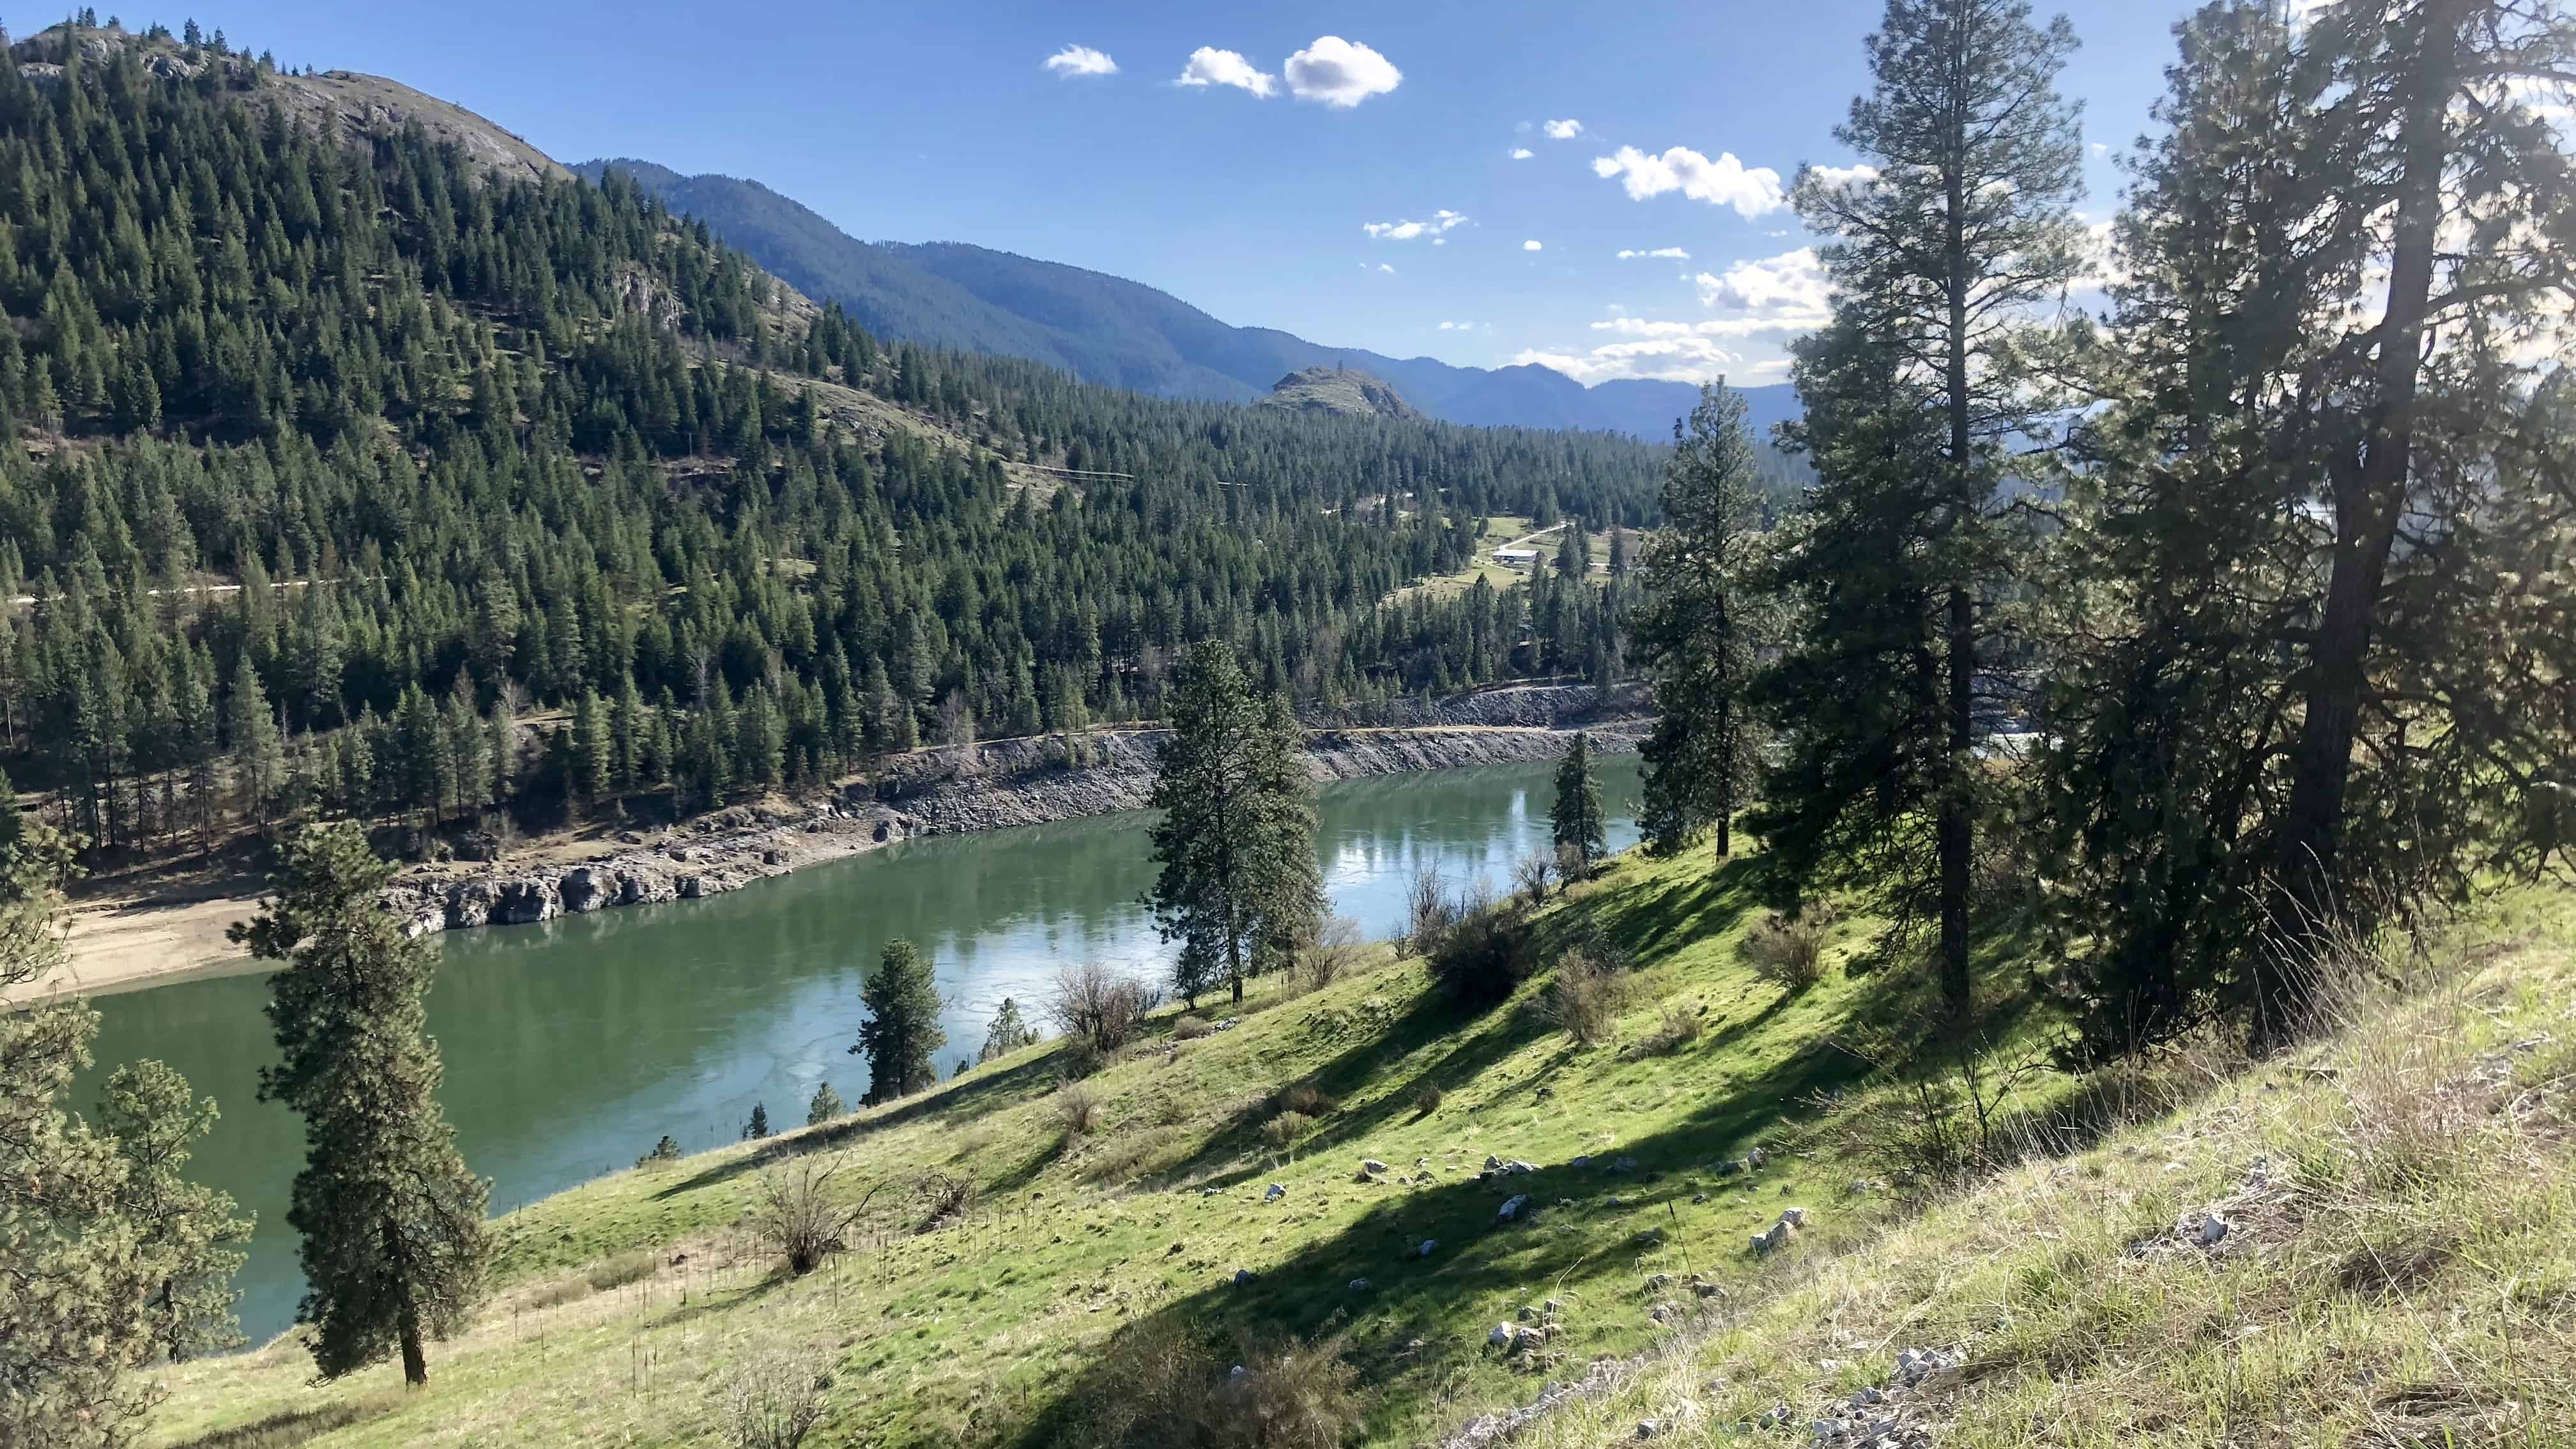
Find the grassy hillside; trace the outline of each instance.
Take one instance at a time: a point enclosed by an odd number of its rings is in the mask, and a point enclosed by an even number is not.
[[[430,1388],[404,1396],[390,1368],[317,1389],[299,1344],[172,1370],[157,1445],[718,1444],[730,1385],[780,1354],[829,1368],[825,1443],[1073,1443],[1085,1409],[1132,1400],[1181,1349],[1352,1409],[1368,1443],[1425,1443],[1563,1383],[1519,1443],[1736,1442],[1736,1424],[1786,1413],[1747,1442],[1802,1442],[1838,1400],[1897,1384],[1900,1349],[1935,1348],[1943,1366],[1878,1414],[1949,1443],[2236,1442],[2558,1442],[2575,1376],[2576,1206],[2564,1129],[2576,912],[2565,897],[2525,898],[2436,944],[2408,997],[2354,994],[2351,1032],[2305,1054],[2245,1071],[2215,1050],[2083,1085],[2038,1068],[1978,1079],[2037,1157],[1956,1190],[1905,1191],[1935,1124],[1907,1106],[1960,1090],[1940,1065],[1892,1066],[1928,1001],[1849,951],[1863,922],[1829,936],[1822,981],[1790,991],[1757,976],[1741,946],[1754,917],[1737,872],[1709,880],[1706,858],[1623,861],[1540,918],[1551,946],[1585,938],[1635,963],[1614,1029],[1586,1047],[1549,1021],[1547,974],[1498,1009],[1469,1015],[1434,991],[1421,963],[1380,958],[1316,992],[1259,995],[1236,1026],[1190,1037],[1173,1019],[1085,1086],[1092,1124],[1072,1131],[1052,1042],[983,1067],[929,1095],[785,1138],[613,1176],[501,1220],[503,1290],[469,1336],[436,1352]],[[820,1165],[865,1212],[846,1252],[802,1280],[778,1274],[745,1225],[765,1181]],[[2040,1009],[2003,989],[2029,963],[1993,943],[1999,1064],[2046,1031]],[[1776,1253],[1747,1247],[1794,1206],[1807,1225]],[[924,1194],[930,1176],[972,1183],[966,1206]],[[2204,1247],[2198,1213],[2216,1203],[2230,1229]],[[1289,1337],[1324,1345],[1327,1356],[1274,1356]],[[1497,1209],[1524,1192],[1534,1210],[1505,1223]],[[1480,1178],[1489,1157],[1537,1172]]]

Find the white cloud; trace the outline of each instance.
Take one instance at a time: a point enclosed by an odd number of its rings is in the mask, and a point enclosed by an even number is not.
[[[1731,153],[1723,153],[1714,160],[1686,147],[1673,147],[1656,156],[1623,146],[1610,156],[1596,157],[1591,166],[1601,178],[1620,178],[1630,199],[1643,200],[1677,190],[1693,200],[1733,207],[1742,218],[1751,219],[1782,208],[1785,198],[1778,172],[1768,167],[1747,168]]]
[[[1043,68],[1062,77],[1096,77],[1118,74],[1119,68],[1112,57],[1100,50],[1086,46],[1070,44],[1043,62]]]
[[[1645,258],[1690,260],[1690,253],[1686,250],[1678,246],[1658,248],[1650,250],[1624,249],[1616,253],[1617,259],[1626,260]]]
[[[1376,222],[1364,224],[1364,232],[1373,239],[1403,242],[1431,235],[1436,246],[1443,239],[1438,235],[1465,223],[1468,219],[1464,214],[1442,208],[1434,213],[1428,221],[1404,220],[1393,222]]]
[[[1578,120],[1574,119],[1548,120],[1544,126],[1545,133],[1550,139],[1563,140],[1576,138],[1584,133],[1584,125]]]
[[[1260,70],[1238,52],[1203,46],[1194,51],[1174,84],[1193,87],[1230,86],[1245,90],[1256,97],[1267,98],[1276,92],[1277,77]]]
[[[1392,92],[1401,83],[1402,73],[1380,53],[1367,46],[1326,34],[1288,57],[1282,69],[1295,96],[1340,108],[1351,108],[1371,96]]]
[[[1881,172],[1876,168],[1863,163],[1848,167],[1812,166],[1805,169],[1804,180],[1822,190],[1856,194],[1867,190],[1879,180]]]
[[[1510,359],[1516,365],[1533,363],[1554,369],[1588,385],[1613,378],[1642,378],[1697,382],[1743,367],[1744,357],[1703,336],[1680,335],[1611,344],[1576,353],[1525,349]]]
[[[1823,264],[1815,250],[1807,246],[1771,258],[1735,262],[1721,276],[1703,272],[1696,277],[1703,305],[1736,311],[1770,325],[1763,330],[1806,330],[1825,321],[1830,309],[1830,290]]]
[[[1525,160],[1533,158],[1535,153],[1526,147],[1516,147],[1509,153],[1512,160]]]
[[[1543,250],[1543,243],[1537,240],[1532,239],[1523,241],[1522,248],[1525,252],[1537,252]]]
[[[1472,330],[1475,324],[1462,321],[1442,321],[1437,324],[1438,330],[1445,331],[1467,331]]]
[[[1381,263],[1376,267],[1380,273],[1389,274],[1393,274],[1396,270],[1389,264]]]

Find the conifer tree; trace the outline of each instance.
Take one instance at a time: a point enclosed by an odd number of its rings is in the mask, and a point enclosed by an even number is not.
[[[1743,419],[1744,401],[1721,382],[1705,386],[1690,417],[1675,424],[1675,451],[1662,493],[1666,522],[1648,549],[1645,564],[1647,600],[1634,632],[1658,712],[1644,746],[1644,832],[1660,851],[1672,852],[1713,827],[1718,858],[1730,855],[1732,819],[1742,805],[1758,764],[1760,734],[1750,693],[1766,611],[1752,578],[1762,502]],[[1622,556],[1614,536],[1614,561]]]
[[[820,1083],[810,1100],[806,1122],[809,1127],[818,1126],[844,1115],[848,1109],[827,1080]]]
[[[244,812],[265,823],[284,785],[285,765],[281,735],[247,652],[236,667],[228,705],[228,729],[235,786]]]
[[[743,1140],[762,1140],[768,1138],[772,1133],[764,1102],[756,1102],[742,1132]]]
[[[1561,859],[1570,855],[1586,873],[1606,850],[1606,815],[1587,731],[1576,733],[1560,763],[1554,778],[1554,799],[1551,813],[1553,845]]]
[[[1784,894],[1851,873],[1878,887],[1899,930],[1936,921],[1938,977],[1954,1022],[1970,1012],[1971,867],[1986,791],[1976,758],[1979,700],[1997,697],[1993,666],[2018,571],[2015,527],[1998,501],[2009,439],[2042,430],[2044,412],[2017,344],[2038,304],[2061,296],[2079,268],[2079,234],[2068,209],[2080,190],[2080,133],[2054,82],[2075,41],[2064,19],[2035,28],[2024,0],[1889,0],[1880,29],[1866,42],[1873,82],[1835,133],[1863,166],[1801,172],[1794,199],[1808,227],[1835,239],[1819,250],[1836,293],[1831,323],[1793,349],[1805,420],[1792,432],[1819,472],[1811,510],[1782,553],[1780,584],[1800,607],[1799,628],[1765,689],[1789,741],[1755,821]]]
[[[1167,708],[1173,736],[1163,745],[1149,805],[1163,813],[1150,832],[1159,874],[1151,900],[1163,939],[1180,943],[1174,986],[1189,1000],[1223,981],[1240,1003],[1246,975],[1308,937],[1321,911],[1311,786],[1303,765],[1302,738],[1282,701],[1267,705],[1256,698],[1231,646],[1213,640],[1194,647],[1184,660]]]
[[[1032,1044],[1038,1040],[1038,1033],[1026,1020],[1013,998],[1005,996],[991,1021],[976,1060],[979,1065]]]
[[[850,1051],[867,1055],[871,1086],[862,1103],[878,1105],[938,1084],[934,1054],[947,1041],[938,1019],[941,1003],[931,963],[912,942],[897,938],[884,946],[878,970],[869,977],[861,997],[869,1015]]]
[[[302,1237],[300,1259],[308,1286],[297,1319],[314,1327],[309,1349],[323,1377],[339,1377],[399,1351],[407,1384],[427,1382],[426,1342],[459,1331],[480,1295],[489,1251],[483,1224],[489,1184],[468,1171],[435,1098],[443,1070],[435,1044],[423,1031],[423,1002],[436,967],[429,943],[407,936],[375,900],[393,870],[368,849],[363,832],[345,821],[304,826],[288,841],[263,912],[230,933],[258,957],[288,963],[274,978],[269,1012],[281,1061],[262,1072],[261,1094],[303,1117],[308,1158],[294,1185],[289,1220]]]

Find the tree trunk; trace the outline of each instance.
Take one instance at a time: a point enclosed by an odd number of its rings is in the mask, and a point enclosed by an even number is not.
[[[389,1217],[379,1225],[385,1253],[395,1278],[395,1290],[398,1296],[397,1323],[406,1384],[410,1387],[426,1386],[428,1376],[417,1308],[413,1302],[407,1257],[397,1225]]]
[[[1966,580],[1954,578],[1947,594],[1945,627],[1947,748],[1935,823],[1940,883],[1940,970],[1945,1003],[1955,1023],[1964,1029],[1973,1011],[1973,986],[1969,970],[1970,862],[1974,847],[1968,772],[1974,768],[1972,703],[1975,662],[1975,610]],[[1964,228],[1966,116],[1955,112],[1952,118],[1954,154],[1948,173],[1948,297],[1947,373],[1948,453],[1953,472],[1951,525],[1956,543],[1972,532],[1980,502],[1973,494],[1968,330],[1969,264]]]
[[[426,1386],[428,1378],[422,1339],[416,1313],[407,1306],[402,1311],[400,1326],[401,1347],[406,1385],[413,1387]]]
[[[2466,5],[2462,0],[2432,0],[2408,76],[2403,123],[2404,172],[2392,234],[2391,268],[2376,360],[2375,391],[2358,460],[2338,469],[2332,485],[2336,527],[2330,576],[2303,689],[2305,712],[2292,756],[2291,789],[2279,834],[2269,917],[2274,938],[2256,960],[2256,1036],[2259,1045],[2276,1045],[2296,1030],[2308,1004],[2310,975],[2333,920],[2346,909],[2338,899],[2338,856],[2353,749],[2367,690],[2368,662],[2381,590],[2403,505],[2409,467],[2426,318],[2435,264],[2448,145],[2444,114],[2454,87]]]

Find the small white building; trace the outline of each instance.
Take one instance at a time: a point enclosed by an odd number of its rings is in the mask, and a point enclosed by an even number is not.
[[[1528,571],[1533,569],[1539,557],[1539,551],[1531,548],[1503,547],[1493,551],[1492,557],[1497,564],[1514,570]]]

